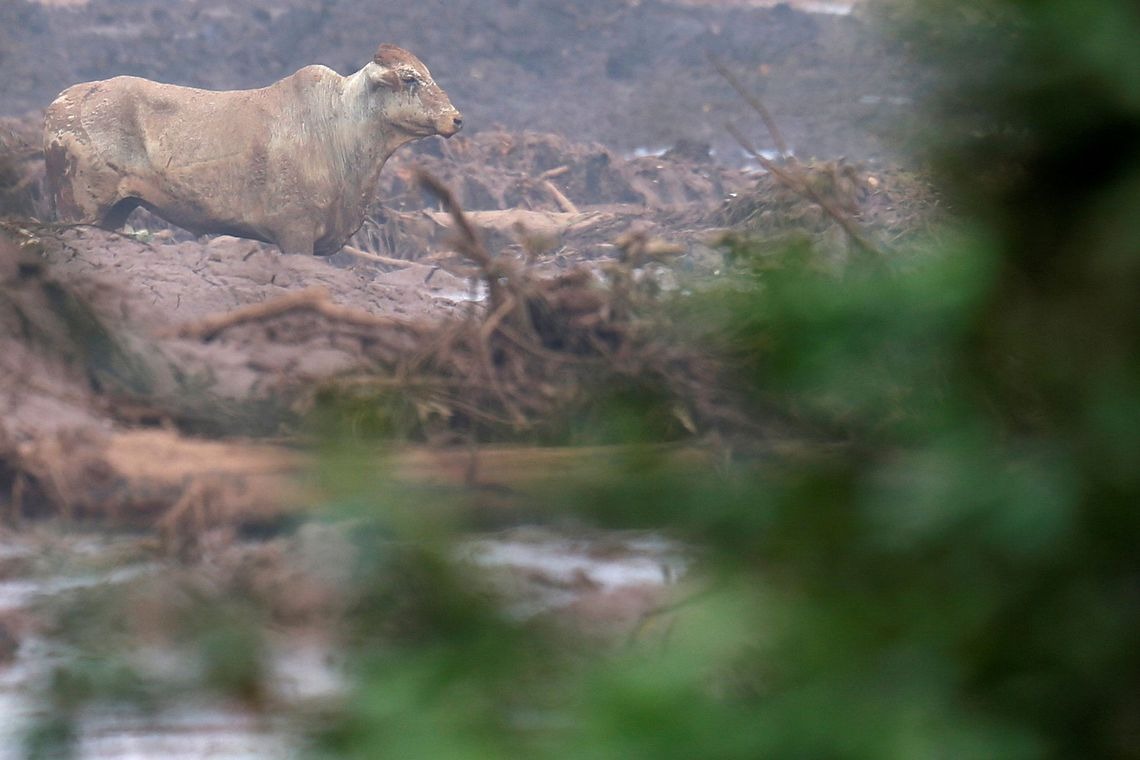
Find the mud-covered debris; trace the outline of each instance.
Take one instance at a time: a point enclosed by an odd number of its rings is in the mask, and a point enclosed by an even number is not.
[[[0,217],[33,217],[46,218],[47,203],[43,193],[43,168],[41,143],[37,120],[27,119],[0,118]]]
[[[859,230],[867,245],[877,248],[889,248],[930,231],[946,219],[946,210],[929,181],[916,174],[896,169],[874,170],[842,160],[794,163],[795,182],[790,183],[771,173],[758,176],[753,187],[728,201],[713,220],[719,224],[764,238],[777,238],[791,234],[805,234],[828,244],[843,234],[835,217],[839,216]]]

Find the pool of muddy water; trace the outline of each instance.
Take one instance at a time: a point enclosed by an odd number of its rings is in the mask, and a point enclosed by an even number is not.
[[[680,546],[656,534],[558,530],[518,526],[505,531],[468,535],[454,545],[454,561],[475,571],[512,619],[527,619],[546,614],[572,623],[582,619],[596,632],[598,625],[619,634],[655,606],[688,569],[689,560]],[[54,602],[99,592],[170,571],[166,560],[154,560],[150,540],[41,530],[0,536],[0,637],[9,641],[8,657],[0,662],[0,760],[24,758],[28,730],[52,717],[42,696],[54,670],[73,654],[67,645],[38,631],[33,619]],[[345,693],[349,682],[338,666],[338,652],[323,638],[278,636],[270,641],[269,661],[271,702],[287,709],[256,712],[199,694],[172,700],[151,714],[130,708],[85,708],[75,721],[77,757],[96,759],[287,758],[299,755],[304,742],[301,729],[289,722],[289,707],[318,703]],[[131,656],[149,672],[171,674],[189,668],[177,652],[140,645]]]

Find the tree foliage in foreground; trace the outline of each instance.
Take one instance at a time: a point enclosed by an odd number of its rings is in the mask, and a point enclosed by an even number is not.
[[[568,489],[568,506],[609,526],[665,529],[701,548],[700,580],[712,589],[681,608],[667,644],[593,656],[549,653],[544,635],[468,611],[470,599],[441,592],[421,599],[423,630],[403,643],[361,647],[359,688],[339,726],[324,736],[320,754],[359,757],[843,757],[1140,757],[1140,307],[1140,11],[1132,2],[889,3],[893,27],[948,75],[935,101],[931,162],[963,222],[930,250],[901,252],[888,267],[853,263],[840,276],[820,270],[811,249],[736,244],[741,279],[695,308],[739,363],[761,409],[783,409],[822,452],[697,478],[669,473],[651,462]],[[426,588],[453,589],[446,568],[426,549],[418,564],[439,574]],[[373,605],[362,620],[384,618],[384,605]]]

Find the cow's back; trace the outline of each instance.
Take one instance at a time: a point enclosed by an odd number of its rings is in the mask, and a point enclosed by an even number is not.
[[[196,233],[223,232],[274,242],[287,251],[335,250],[360,224],[377,173],[392,149],[411,138],[403,135],[393,144],[386,137],[383,120],[375,121],[369,91],[361,74],[350,81],[324,66],[309,66],[267,87],[253,90],[214,91],[164,84],[127,76],[76,85],[64,91],[48,109],[45,122],[45,151],[53,197],[62,220],[94,222],[110,228],[121,226],[133,208],[141,204],[170,221]]]

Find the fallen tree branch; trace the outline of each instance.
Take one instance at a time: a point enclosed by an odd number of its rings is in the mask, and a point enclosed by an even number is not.
[[[574,214],[579,214],[581,210],[575,205],[551,180],[547,179],[542,182],[544,189],[553,196],[562,210]]]
[[[775,121],[760,99],[753,94],[742,84],[725,64],[714,53],[708,52],[708,59],[716,71],[720,74],[745,102],[755,110],[761,118],[770,134],[781,158],[786,159],[790,156],[785,140]]]
[[[184,437],[171,430],[146,430],[51,434],[20,445],[19,453],[11,452],[6,463],[18,477],[17,508],[26,514],[55,515],[75,520],[101,520],[117,525],[158,529],[169,548],[190,544],[204,531],[221,526],[268,523],[305,511],[325,499],[308,476],[315,464],[312,457],[291,447],[250,441],[213,441]],[[715,467],[716,454],[706,447],[663,445],[648,447],[610,446],[561,448],[508,446],[446,449],[407,447],[375,455],[375,465],[397,483],[413,486],[492,489],[502,497],[513,497],[513,507],[532,510],[546,487],[563,479],[582,482],[621,475],[618,463],[653,452],[672,470]],[[97,487],[92,487],[92,472],[98,473]]]
[[[495,267],[495,259],[486,248],[476,230],[467,217],[451,192],[440,180],[423,170],[417,170],[416,177],[420,184],[439,199],[445,210],[451,217],[459,233],[457,242],[462,253],[489,272]]]
[[[791,162],[792,167],[781,167],[775,162],[763,156],[733,124],[727,122],[726,129],[751,157],[792,191],[815,203],[842,228],[852,242],[864,253],[878,255],[882,252],[868,241],[856,223],[829,200],[818,193],[805,178],[799,166],[790,155],[786,142],[775,120],[759,98],[748,90],[718,56],[710,52],[707,57],[714,68],[749,106],[757,112],[771,136],[781,159]]]
[[[408,260],[395,258],[373,253],[367,252],[350,245],[345,245],[341,250],[342,252],[361,259],[376,262],[388,266],[406,268],[416,262]]]
[[[271,301],[247,306],[179,326],[169,333],[175,337],[199,339],[205,341],[211,340],[226,329],[239,324],[260,321],[298,310],[311,310],[332,320],[363,327],[382,327],[407,326],[398,320],[343,306],[331,302],[327,291],[321,287],[313,287],[287,294]]]
[[[565,164],[542,172],[539,176],[539,180],[549,180],[569,172],[570,168],[569,166]]]

